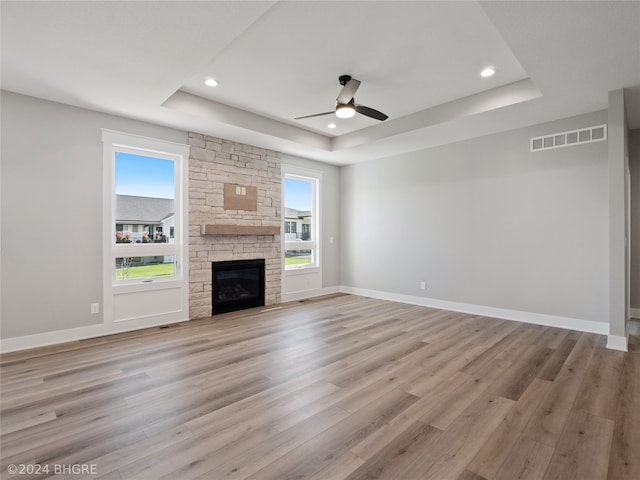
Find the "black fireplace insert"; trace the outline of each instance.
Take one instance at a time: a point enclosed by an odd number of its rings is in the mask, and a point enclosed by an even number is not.
[[[254,259],[252,260],[241,260],[217,262],[212,262],[212,315],[249,308],[265,306],[265,259]]]

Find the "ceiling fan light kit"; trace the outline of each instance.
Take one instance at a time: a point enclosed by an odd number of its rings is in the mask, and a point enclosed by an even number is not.
[[[340,75],[339,82],[343,87],[336,100],[338,102],[334,111],[315,114],[294,118],[298,120],[327,115],[335,113],[338,118],[352,118],[356,112],[383,122],[389,117],[385,114],[372,108],[361,105],[355,103],[354,98],[355,93],[359,87],[361,82],[353,78],[349,75]]]
[[[338,104],[336,107],[335,115],[340,118],[350,118],[354,116],[356,112],[352,104]]]

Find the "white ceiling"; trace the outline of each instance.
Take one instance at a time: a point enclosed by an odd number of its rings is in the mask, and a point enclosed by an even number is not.
[[[2,88],[14,92],[247,143],[336,164],[358,162],[607,108],[607,92],[627,87],[630,128],[640,128],[640,2],[399,2],[365,1],[347,2],[199,1],[111,2],[77,1],[13,2],[1,1]],[[337,76],[348,73],[362,82],[355,100],[390,115],[385,123],[359,115],[351,119],[338,119],[332,115],[296,121],[294,117],[333,110],[340,88]],[[478,74],[485,65],[496,65],[498,73],[487,80]],[[219,87],[211,88],[202,84],[207,77],[217,78]],[[330,121],[338,126],[333,130],[326,128]]]

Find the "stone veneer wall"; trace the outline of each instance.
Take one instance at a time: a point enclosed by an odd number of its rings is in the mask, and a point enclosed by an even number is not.
[[[212,307],[212,281],[211,262],[218,261],[265,258],[265,305],[279,304],[281,300],[281,235],[269,236],[248,235],[232,236],[202,236],[201,224],[265,226],[281,226],[281,155],[277,152],[195,133],[189,133],[190,156],[189,163],[189,229],[190,287],[189,310],[191,319],[210,316]],[[223,202],[223,188],[225,183],[257,187],[258,197],[257,211],[225,210]]]

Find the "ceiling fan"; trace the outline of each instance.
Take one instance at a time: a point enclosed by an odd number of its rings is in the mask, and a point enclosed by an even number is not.
[[[337,98],[337,104],[335,110],[327,112],[309,115],[295,118],[297,120],[327,115],[334,114],[340,118],[350,118],[354,116],[356,112],[369,117],[382,121],[386,120],[388,116],[381,112],[372,108],[361,105],[355,103],[354,99],[354,95],[360,85],[360,81],[353,78],[349,75],[340,75],[339,82],[343,87]]]

